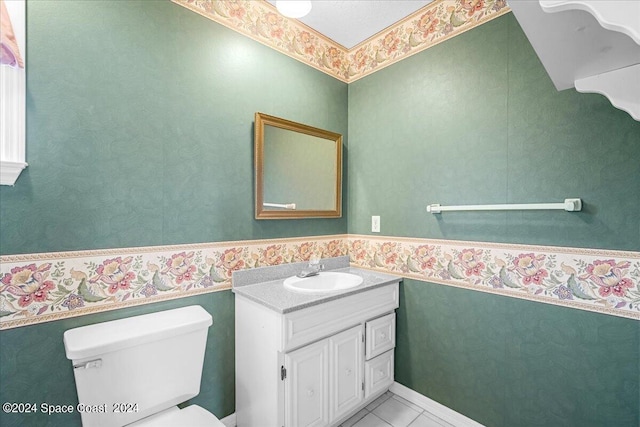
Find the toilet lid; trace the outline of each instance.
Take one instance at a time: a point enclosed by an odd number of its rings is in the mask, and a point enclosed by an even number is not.
[[[167,410],[129,425],[131,427],[174,427],[178,426],[185,427],[225,427],[223,423],[218,420],[214,415],[198,405],[191,405],[180,410],[176,407]]]

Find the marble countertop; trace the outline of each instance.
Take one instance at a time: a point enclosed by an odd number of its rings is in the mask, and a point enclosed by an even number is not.
[[[323,294],[314,294],[300,293],[288,290],[283,286],[284,278],[247,285],[233,287],[232,291],[236,294],[261,304],[279,313],[284,314],[344,297],[367,291],[371,289],[401,281],[402,277],[374,271],[351,267],[335,268],[327,271],[345,272],[363,277],[363,283],[355,288]]]

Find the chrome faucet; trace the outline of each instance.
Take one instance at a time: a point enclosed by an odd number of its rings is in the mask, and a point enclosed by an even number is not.
[[[297,274],[297,277],[304,278],[310,277],[314,276],[319,275],[320,271],[324,270],[324,264],[320,264],[319,259],[311,259],[309,262],[308,267]]]

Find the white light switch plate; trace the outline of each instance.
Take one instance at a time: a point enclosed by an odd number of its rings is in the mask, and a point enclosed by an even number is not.
[[[380,216],[372,216],[371,219],[371,231],[374,232],[380,232]]]

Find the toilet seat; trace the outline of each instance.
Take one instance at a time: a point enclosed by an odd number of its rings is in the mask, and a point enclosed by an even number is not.
[[[175,406],[161,412],[145,418],[129,425],[126,427],[175,427],[179,426],[184,427],[225,427],[223,423],[218,420],[212,413],[197,405],[191,405],[182,409]]]

